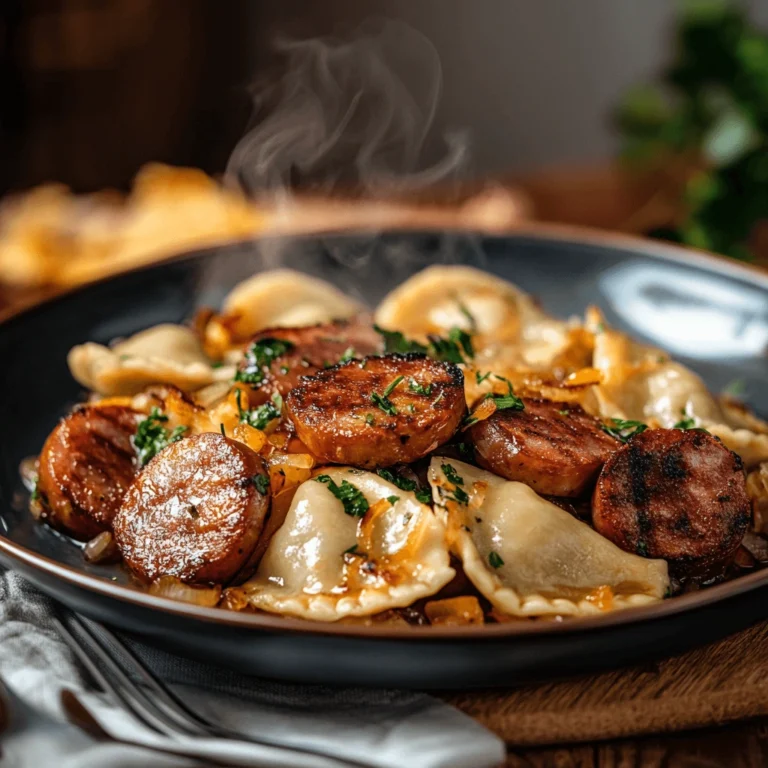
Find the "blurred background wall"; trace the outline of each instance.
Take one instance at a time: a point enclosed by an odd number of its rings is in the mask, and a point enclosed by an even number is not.
[[[668,56],[670,32],[677,4],[671,0],[312,0],[226,0],[3,0],[0,9],[0,192],[57,179],[82,192],[108,186],[125,187],[140,165],[151,160],[199,166],[210,172],[221,172],[235,140],[242,134],[250,109],[248,86],[254,77],[271,71],[270,47],[276,35],[303,37],[350,31],[369,15],[401,18],[425,33],[436,46],[444,65],[444,93],[436,128],[468,128],[474,161],[466,173],[484,175],[523,171],[555,165],[588,163],[610,157],[617,146],[608,117],[622,90],[658,71]],[[768,0],[746,2],[759,24],[768,26]]]

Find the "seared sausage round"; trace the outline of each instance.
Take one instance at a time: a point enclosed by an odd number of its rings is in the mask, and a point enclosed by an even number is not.
[[[238,379],[251,386],[250,400],[254,406],[264,402],[277,392],[284,397],[298,382],[301,377],[314,374],[323,369],[338,364],[342,359],[361,358],[384,351],[381,336],[364,319],[353,319],[318,325],[296,328],[275,328],[262,331],[252,339],[239,366]]]
[[[465,411],[463,375],[457,365],[432,360],[420,355],[388,355],[341,364],[303,379],[287,396],[285,404],[298,436],[313,454],[327,461],[367,468],[384,467],[399,463],[410,463],[425,455],[449,439],[459,426]]]
[[[672,571],[679,575],[706,575],[728,562],[735,553],[745,533],[750,517],[750,507],[745,485],[745,476],[741,459],[710,434],[698,430],[647,430],[633,438],[605,464],[598,480],[593,499],[593,521],[597,530],[624,550],[645,556],[666,559]]]
[[[269,508],[269,484],[265,464],[257,454],[245,445],[216,433],[202,433],[172,444],[149,462],[128,490],[113,523],[115,540],[126,564],[136,574],[149,582],[168,574],[190,583],[226,583],[235,577],[248,560],[255,547]]]
[[[76,539],[85,541],[110,528],[112,521],[137,470],[135,455],[131,440],[140,416],[129,407],[93,405],[78,409],[63,419],[49,435],[40,454],[37,486],[43,518],[52,526]]]
[[[577,497],[590,491],[603,465],[613,453],[621,447],[621,443],[604,431],[600,422],[585,412],[577,405],[537,399],[523,399],[524,410],[499,410],[470,428],[469,436],[474,445],[478,463],[501,477],[525,483],[541,494],[563,497]]]

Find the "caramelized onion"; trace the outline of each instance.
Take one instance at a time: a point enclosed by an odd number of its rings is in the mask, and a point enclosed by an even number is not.
[[[149,588],[149,593],[157,596],[194,604],[205,607],[214,607],[218,604],[221,597],[222,590],[220,585],[209,587],[198,587],[189,585],[172,576],[163,576],[153,582]]]
[[[103,531],[86,543],[83,550],[84,558],[90,563],[96,564],[103,563],[116,562],[119,558],[119,553],[113,536],[110,531]]]
[[[433,626],[441,625],[456,626],[479,624],[484,624],[484,616],[478,600],[475,596],[460,596],[456,597],[427,602],[424,609],[426,615]]]

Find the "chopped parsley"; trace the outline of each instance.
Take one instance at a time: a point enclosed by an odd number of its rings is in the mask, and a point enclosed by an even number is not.
[[[412,377],[409,380],[409,390],[414,393],[427,396],[431,395],[432,389],[432,384],[430,383],[422,385]]]
[[[446,478],[455,487],[450,493],[440,489],[441,494],[448,495],[448,498],[453,500],[462,505],[467,505],[469,501],[469,497],[467,493],[462,487],[464,484],[464,480],[457,472],[453,466],[449,464],[442,464],[441,468]]]
[[[420,503],[427,504],[431,501],[431,494],[428,488],[419,488],[417,482],[402,476],[389,469],[378,469],[377,474],[400,489],[407,492],[414,492],[417,499]]]
[[[454,342],[459,344],[464,354],[467,358],[472,359],[474,358],[474,352],[471,335],[465,331],[457,327],[453,327],[449,333],[449,339]]]
[[[39,476],[36,475],[32,481],[32,487],[30,495],[30,502],[37,502],[40,498],[41,494],[39,490]]]
[[[673,429],[689,430],[695,428],[695,420],[691,417],[685,417],[674,424]]]
[[[447,339],[434,335],[429,335],[430,347],[430,356],[439,361],[461,364],[465,362],[458,342],[454,339],[450,337]],[[469,338],[467,334],[459,329],[452,329],[451,334],[456,330],[463,334]]]
[[[355,486],[344,479],[340,485],[336,484],[329,475],[318,475],[314,480],[327,485],[330,492],[343,504],[344,512],[349,515],[355,517],[363,517],[369,509],[369,504],[362,492]]]
[[[491,372],[490,371],[483,374],[479,371],[476,371],[476,382],[479,386],[481,384],[491,376]]]
[[[220,431],[222,435],[222,436],[226,437],[226,431],[223,423],[220,423]]]
[[[465,363],[464,355],[471,359],[474,355],[470,334],[457,327],[451,328],[447,339],[437,335],[428,336],[430,346],[425,346],[419,342],[407,339],[401,332],[386,330],[375,324],[374,329],[383,336],[385,347],[385,354],[407,354],[411,353],[426,354],[437,360],[459,364]]]
[[[277,392],[273,394],[270,401],[252,409],[244,409],[241,405],[241,389],[236,389],[236,398],[240,423],[245,423],[256,429],[264,430],[271,421],[280,417],[282,410],[283,401],[281,395]]]
[[[394,353],[403,354],[413,353],[426,354],[428,348],[416,341],[407,340],[401,332],[395,331],[388,331],[375,324],[373,329],[382,336],[385,344],[385,354],[392,354]]]
[[[270,482],[269,477],[265,474],[256,474],[251,477],[251,481],[261,495],[266,495],[268,491],[270,486]]]
[[[405,378],[402,374],[393,380],[386,388],[382,394],[374,392],[371,396],[371,402],[387,414],[393,416],[397,414],[397,409],[388,397],[392,392],[400,383]]]
[[[495,402],[497,410],[504,410],[508,409],[515,410],[524,410],[524,404],[521,398],[514,395],[512,385],[509,381],[507,381],[508,393],[505,395],[496,395],[489,392],[484,399],[490,399]]]
[[[344,363],[355,359],[357,355],[356,351],[355,351],[354,347],[350,346],[344,352],[339,360],[339,363]]]
[[[415,491],[415,496],[418,501],[423,504],[429,504],[432,499],[432,494],[428,488],[420,488]]]
[[[457,302],[459,309],[469,323],[470,329],[473,333],[477,331],[477,324],[476,320],[464,303],[457,299]]]
[[[557,413],[563,416],[568,416],[570,415],[570,411],[567,409],[562,409],[564,410],[558,410]]]
[[[349,555],[353,555],[361,557],[367,557],[367,553],[358,550],[358,544],[356,543],[350,547],[343,552],[341,556]]]
[[[392,505],[394,506],[400,499],[400,497],[396,495],[392,495],[387,497],[387,501]]]
[[[464,480],[457,472],[453,466],[449,464],[442,464],[441,468],[448,481],[455,485],[464,485]]]
[[[157,407],[153,407],[148,417],[139,423],[133,439],[133,444],[136,450],[140,466],[144,466],[158,453],[172,443],[177,442],[190,427],[184,426],[178,426],[171,430],[164,426],[168,420],[168,416],[162,413]]]
[[[614,418],[610,419],[611,424],[602,424],[603,431],[624,443],[628,442],[632,438],[648,429],[647,425],[638,421]]]
[[[214,369],[218,369],[224,366],[224,362],[222,361],[211,362],[211,368]]]
[[[367,425],[374,426],[376,423],[375,418],[372,413],[367,413],[365,416],[365,420]]]
[[[488,558],[488,562],[492,568],[497,569],[504,565],[504,561],[498,553],[494,551],[490,551]]]
[[[273,361],[293,349],[295,345],[289,341],[273,338],[266,338],[255,342],[250,346],[245,355],[243,367],[237,370],[234,380],[238,382],[246,383],[252,386],[258,386],[263,382],[266,370]]]

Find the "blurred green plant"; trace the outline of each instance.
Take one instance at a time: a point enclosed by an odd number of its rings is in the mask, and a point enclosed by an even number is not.
[[[751,23],[742,7],[721,0],[690,0],[684,3],[676,36],[675,61],[662,73],[659,83],[634,88],[626,94],[614,117],[623,139],[622,157],[632,166],[657,175],[668,191],[673,188],[678,208],[669,227],[650,233],[741,259],[752,259],[757,224],[768,220],[768,36]]]

